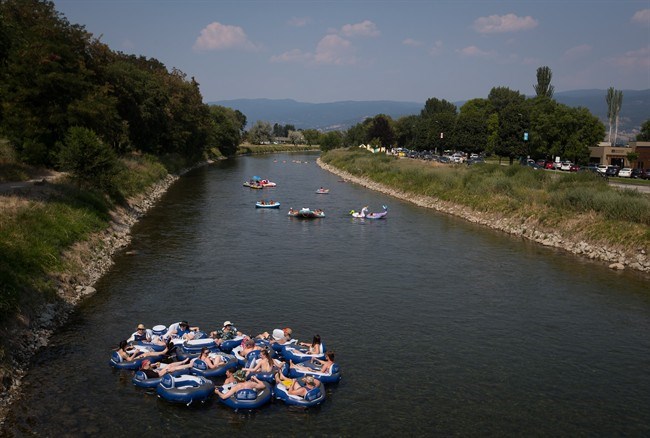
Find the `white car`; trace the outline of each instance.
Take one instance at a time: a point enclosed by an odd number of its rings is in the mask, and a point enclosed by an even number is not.
[[[632,174],[632,169],[627,167],[621,169],[618,174],[618,177],[630,178]]]
[[[605,174],[606,170],[608,167],[608,165],[606,165],[600,164],[602,165],[598,165],[596,171],[600,173]]]
[[[569,161],[565,161],[564,163],[563,161],[560,167],[560,170],[565,171],[570,171],[571,169],[572,163]]]

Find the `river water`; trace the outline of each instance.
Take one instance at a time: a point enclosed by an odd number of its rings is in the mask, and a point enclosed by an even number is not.
[[[646,278],[631,272],[613,272],[606,267],[474,225],[342,181],[317,166],[314,153],[243,157],[198,169],[183,177],[133,229],[132,255],[118,255],[114,268],[96,285],[98,293],[84,302],[36,359],[23,384],[23,396],[13,407],[2,429],[7,436],[183,436],[230,434],[257,436],[382,436],[415,435],[650,436],[650,293]],[[110,350],[140,322],[150,326],[183,320],[211,331],[228,319],[248,335],[289,325],[301,341],[319,333],[342,367],[343,381],[327,388],[327,400],[319,407],[305,411],[276,402],[252,412],[234,412],[215,401],[193,407],[171,405],[130,384],[131,374],[108,367]],[[347,213],[364,205],[377,212],[385,204],[390,212],[384,221],[365,221],[351,218]],[[310,222],[287,217],[288,207],[322,208],[328,217]],[[241,183],[255,174],[278,183],[275,189],[251,190]],[[264,197],[282,202],[280,210],[255,209],[254,202]],[[331,188],[328,196],[314,193],[320,186]]]

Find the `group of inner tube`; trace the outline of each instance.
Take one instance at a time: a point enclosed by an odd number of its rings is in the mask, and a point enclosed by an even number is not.
[[[189,405],[215,397],[224,404],[234,409],[256,409],[275,399],[281,400],[287,404],[308,407],[322,403],[326,398],[325,384],[338,383],[341,378],[340,367],[334,360],[334,352],[326,348],[319,335],[315,335],[311,343],[299,342],[292,337],[292,329],[288,327],[250,337],[237,330],[230,321],[225,321],[221,329],[207,333],[182,321],[167,326],[157,325],[150,329],[141,323],[129,338],[120,342],[119,347],[112,352],[110,365],[115,368],[135,371],[132,381],[135,386],[143,388],[154,388],[158,397],[171,402]]]

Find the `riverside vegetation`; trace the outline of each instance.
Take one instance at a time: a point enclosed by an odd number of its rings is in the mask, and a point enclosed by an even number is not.
[[[441,165],[371,153],[364,149],[339,149],[324,153],[320,161],[335,173],[345,172],[348,176],[360,178],[358,182],[399,197],[446,212],[551,246],[562,248],[581,255],[611,263],[610,267],[620,269],[626,266],[644,272],[650,272],[650,261],[647,256],[650,248],[650,197],[633,190],[611,188],[603,178],[588,172],[562,173],[536,171],[526,166],[501,166],[497,164],[467,165]]]

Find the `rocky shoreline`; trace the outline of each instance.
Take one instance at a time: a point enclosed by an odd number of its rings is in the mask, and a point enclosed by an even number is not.
[[[143,193],[128,200],[126,205],[111,211],[111,221],[106,229],[92,236],[88,241],[77,243],[62,256],[80,268],[77,272],[60,273],[56,278],[58,300],[47,305],[33,316],[19,315],[12,329],[4,335],[19,340],[13,349],[9,363],[0,370],[0,427],[3,425],[10,405],[20,394],[20,387],[22,379],[27,373],[30,360],[40,348],[47,345],[53,332],[64,324],[72,311],[83,299],[96,292],[94,285],[113,265],[113,258],[116,253],[128,246],[131,241],[131,227],[152,208],[180,176],[193,169],[211,163],[208,161],[184,170],[177,175],[169,175],[151,186]]]
[[[632,252],[592,244],[581,240],[577,242],[558,232],[545,232],[538,229],[532,224],[523,223],[519,220],[490,213],[479,212],[467,207],[431,197],[415,195],[400,191],[365,178],[358,177],[322,162],[320,158],[316,161],[321,168],[339,176],[344,180],[412,203],[419,206],[429,208],[465,219],[465,220],[507,233],[511,235],[527,239],[543,245],[560,249],[585,258],[606,263],[609,268],[615,270],[631,269],[646,274],[650,274],[650,259],[647,248],[639,248]]]

